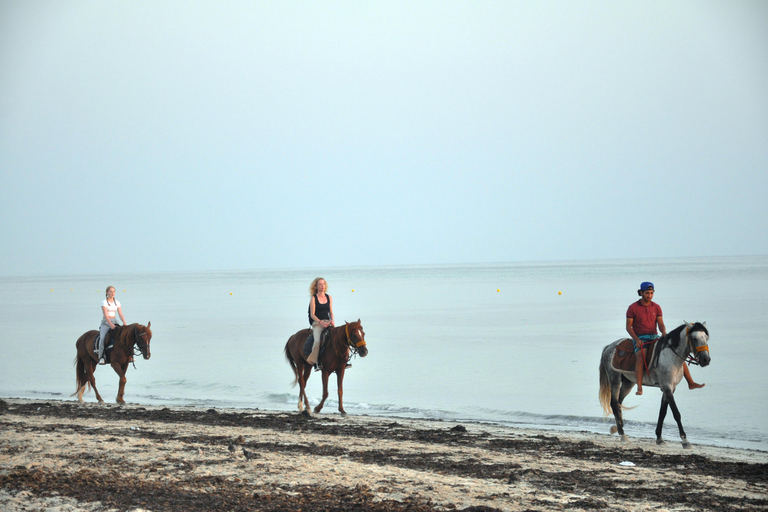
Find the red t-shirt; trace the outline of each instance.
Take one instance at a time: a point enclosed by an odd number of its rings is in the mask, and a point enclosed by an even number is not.
[[[658,334],[657,329],[657,318],[663,316],[661,308],[659,305],[652,301],[647,305],[643,305],[641,299],[636,302],[631,304],[627,310],[626,317],[633,319],[632,328],[637,336]]]

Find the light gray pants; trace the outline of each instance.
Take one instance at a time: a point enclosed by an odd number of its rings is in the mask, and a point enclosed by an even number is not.
[[[321,336],[324,329],[319,323],[313,321],[312,325],[313,341],[313,347],[311,352],[307,359],[310,364],[316,364],[318,360],[319,354]]]
[[[100,361],[104,353],[105,343],[106,336],[110,329],[111,329],[106,319],[103,318],[99,328],[100,338],[98,348],[98,352],[97,357]],[[113,319],[113,325],[117,325],[114,321]]]

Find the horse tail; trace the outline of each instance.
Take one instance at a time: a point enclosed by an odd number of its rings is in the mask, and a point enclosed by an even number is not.
[[[69,396],[75,396],[83,386],[87,386],[86,391],[90,390],[90,383],[87,378],[85,367],[85,365],[81,357],[78,355],[75,360],[74,363],[76,367],[76,379],[77,387],[76,391]]]
[[[298,380],[298,371],[295,363],[291,355],[289,346],[290,344],[290,338],[285,347],[284,351],[286,358],[293,371],[295,377],[291,385],[293,388],[297,384]]]
[[[612,415],[611,402],[611,397],[612,393],[610,379],[603,359],[601,359],[599,371],[599,379],[600,383],[599,396],[599,400],[606,416]]]

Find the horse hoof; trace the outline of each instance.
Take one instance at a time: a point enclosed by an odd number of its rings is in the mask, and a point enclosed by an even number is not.
[[[659,438],[656,440],[656,444],[658,445],[662,445],[667,444],[662,440],[664,439]]]
[[[682,445],[684,449],[691,449],[692,447],[691,443],[686,440],[684,441],[683,441]]]
[[[627,443],[629,442],[629,438],[625,435],[621,435],[621,441]]]
[[[311,412],[310,414],[309,409],[305,409],[300,413],[302,417],[310,418],[311,416]]]

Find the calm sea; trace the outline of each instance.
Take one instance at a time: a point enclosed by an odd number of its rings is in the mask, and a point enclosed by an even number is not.
[[[478,265],[354,268],[0,278],[0,396],[73,400],[75,341],[85,331],[98,328],[106,285],[114,285],[128,322],[153,323],[152,358],[129,368],[125,399],[131,403],[296,410],[297,388],[291,388],[292,374],[282,354],[287,337],[307,325],[308,284],[318,275],[327,278],[337,321],[362,319],[370,352],[368,358],[356,358],[345,379],[345,408],[349,414],[389,415],[462,421],[472,420],[550,429],[607,432],[613,420],[604,418],[598,400],[598,365],[602,347],[624,335],[624,314],[642,280],[653,280],[669,331],[685,321],[706,321],[710,332],[711,366],[690,368],[695,379],[707,387],[693,392],[682,385],[675,394],[691,442],[768,450],[768,338],[768,256],[695,259],[668,259]],[[638,407],[624,414],[630,436],[653,437],[661,393],[649,387],[643,397],[629,396],[624,404]],[[101,394],[110,402],[116,396],[117,376],[103,366],[95,373]],[[322,393],[320,374],[312,374],[307,393],[316,404]],[[672,414],[667,415],[665,438],[678,439]],[[331,399],[323,412],[336,414],[335,379],[331,379]]]

